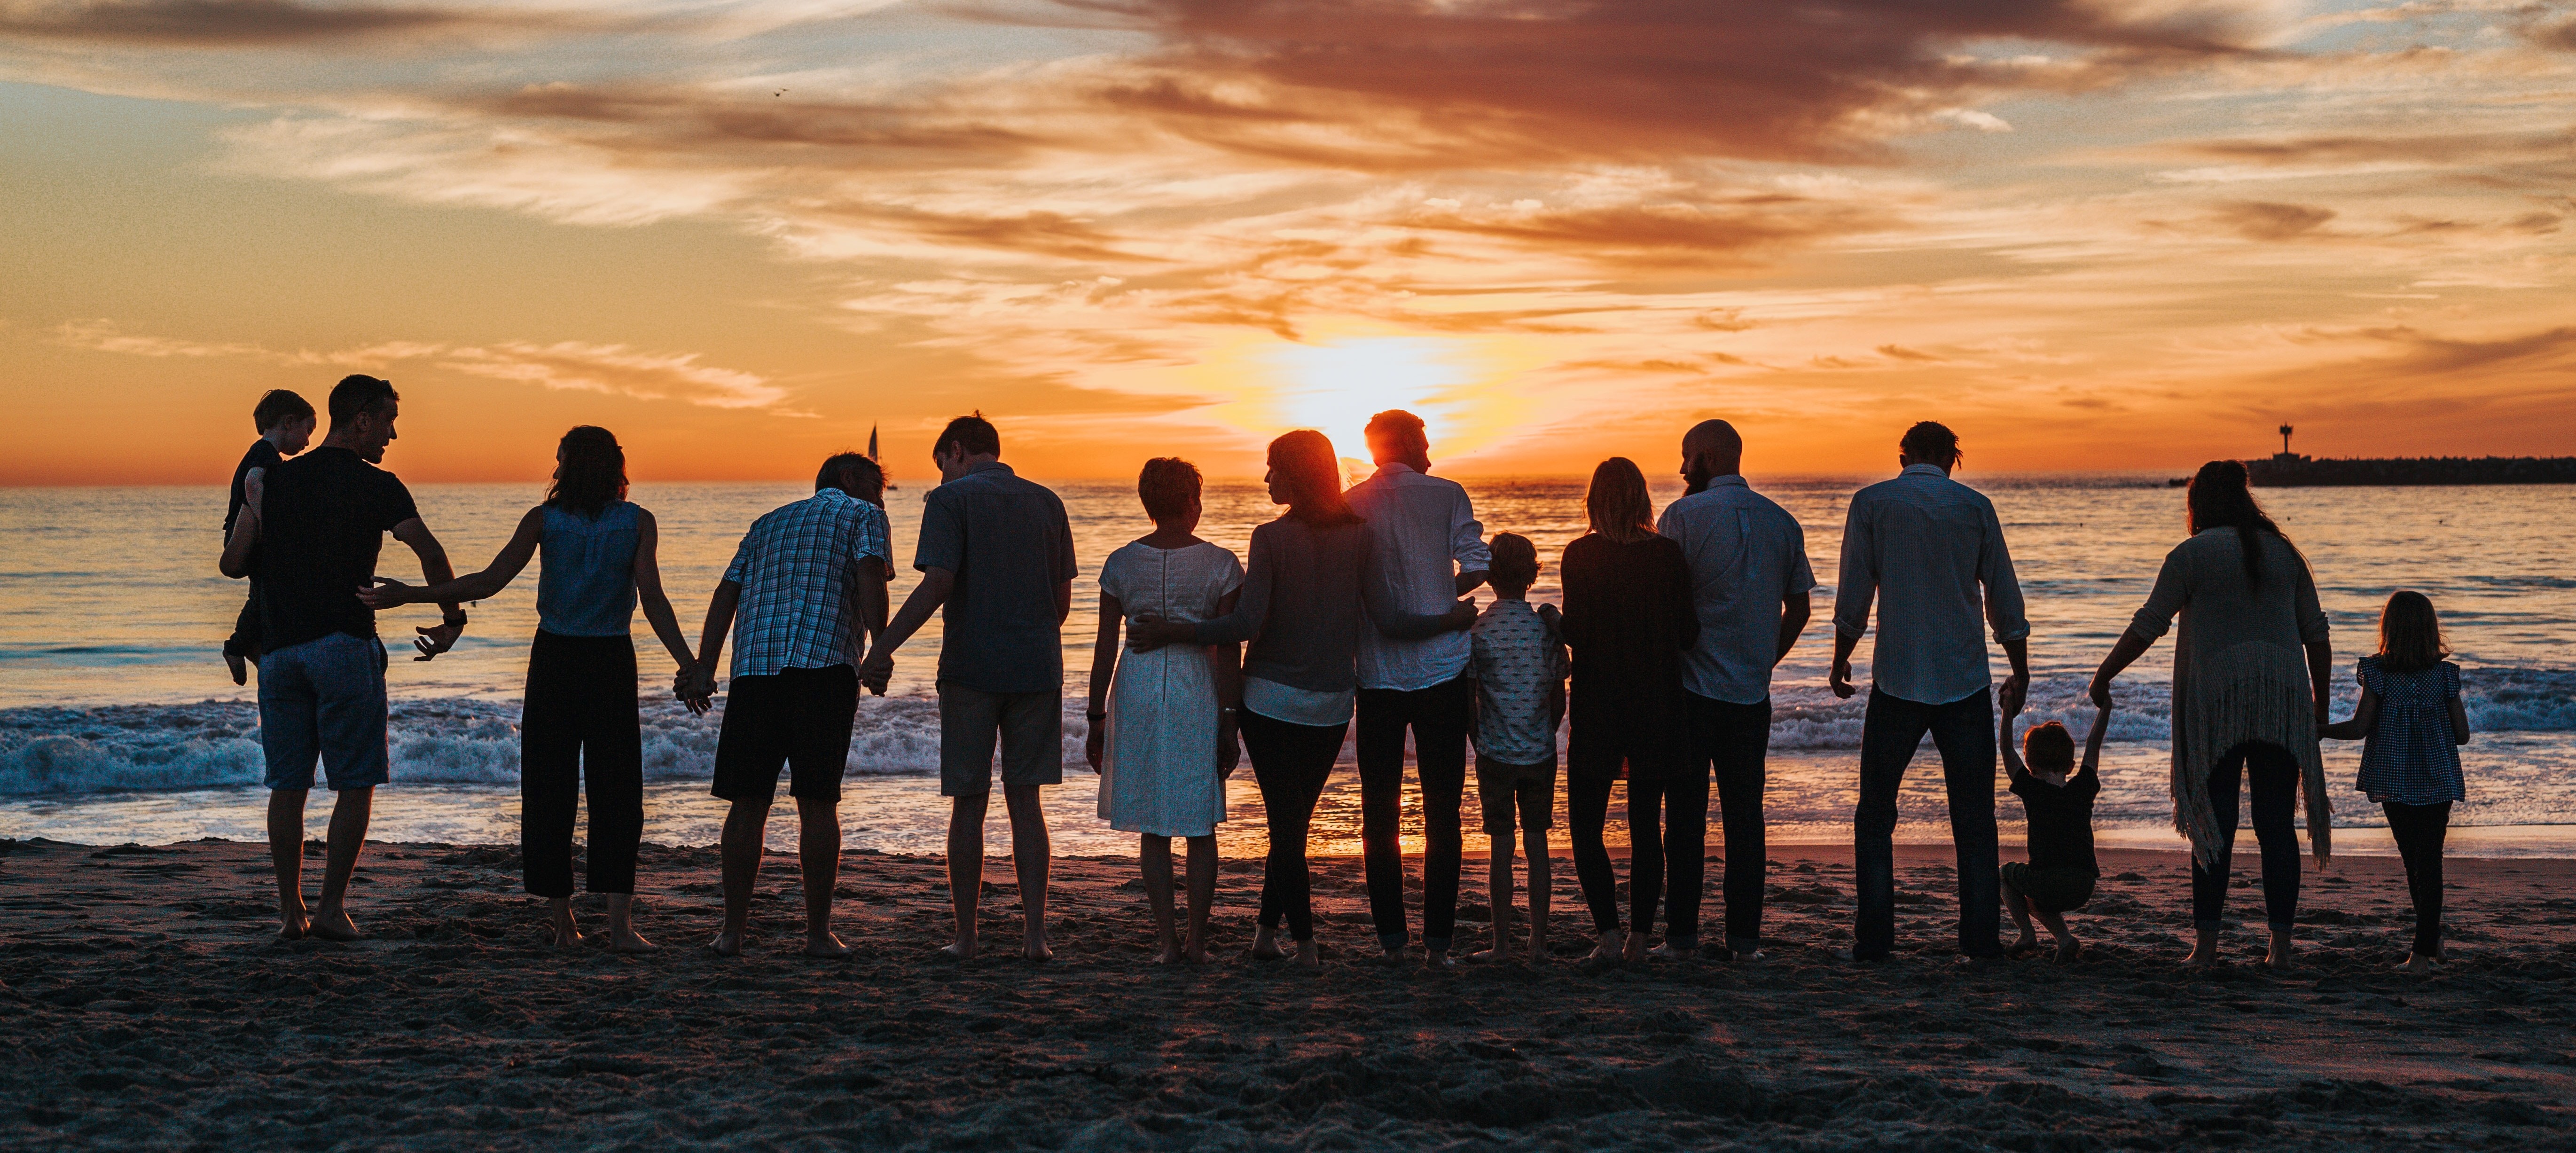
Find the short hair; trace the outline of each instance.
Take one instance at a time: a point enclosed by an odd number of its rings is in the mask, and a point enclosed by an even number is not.
[[[827,458],[818,469],[813,491],[842,488],[844,474],[855,472],[864,478],[873,480],[882,488],[884,481],[882,468],[877,461],[858,452],[842,451]]]
[[[1597,466],[1584,500],[1590,529],[1615,543],[1634,543],[1654,536],[1652,503],[1642,471],[1628,458],[1612,457]]]
[[[2060,722],[2050,721],[2029,729],[2024,735],[2024,759],[2032,769],[2059,772],[2072,770],[2075,760],[2075,743],[2069,730]]]
[[[389,401],[399,401],[399,395],[388,380],[362,374],[350,374],[336,384],[329,397],[328,408],[335,428]]]
[[[316,412],[309,402],[292,390],[274,389],[264,393],[255,404],[253,414],[256,430],[263,434],[290,421],[315,419]]]
[[[1499,532],[1491,537],[1488,543],[1490,555],[1488,578],[1495,587],[1525,589],[1536,580],[1540,565],[1534,545],[1529,539],[1517,533]]]
[[[608,429],[586,425],[569,429],[558,442],[559,466],[544,503],[587,518],[596,518],[609,503],[625,498],[629,487],[622,447]]]
[[[1373,446],[1384,441],[1395,448],[1398,458],[1418,471],[1427,471],[1429,467],[1427,433],[1422,419],[1406,410],[1384,410],[1373,415],[1364,430],[1364,438]]]
[[[1740,457],[1743,450],[1743,441],[1739,432],[1726,420],[1715,418],[1702,421],[1690,429],[1685,435],[1683,442],[1686,457],[1694,454],[1693,449],[1724,455],[1729,454]]]
[[[1921,421],[1910,427],[1900,440],[1900,449],[1916,462],[1946,465],[1955,465],[1961,454],[1958,435],[1945,425],[1934,421]]]
[[[2401,590],[2392,594],[2385,605],[2380,625],[2379,656],[2382,667],[2391,672],[2413,672],[2431,668],[2451,654],[2442,636],[2437,613],[2428,597],[2417,591]]]
[[[934,457],[953,449],[969,455],[987,454],[999,456],[1001,448],[997,429],[979,411],[952,419],[935,440],[932,449]]]
[[[1200,497],[1203,482],[1200,470],[1190,462],[1179,458],[1162,457],[1149,459],[1140,471],[1137,486],[1138,495],[1149,517],[1158,523],[1178,518],[1186,513],[1190,504]]]

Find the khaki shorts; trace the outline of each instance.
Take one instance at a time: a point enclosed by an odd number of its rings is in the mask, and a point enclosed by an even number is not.
[[[1557,769],[1554,759],[1539,765],[1513,765],[1478,754],[1474,768],[1477,793],[1483,815],[1485,833],[1495,836],[1509,826],[1508,818],[1516,812],[1522,829],[1545,831],[1551,827]]]
[[[942,681],[937,685],[941,726],[941,796],[952,797],[985,795],[991,791],[996,742],[1000,748],[1001,776],[1005,788],[1062,783],[1062,691],[992,693]]]

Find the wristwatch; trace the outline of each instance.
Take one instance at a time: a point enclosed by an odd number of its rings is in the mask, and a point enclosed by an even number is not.
[[[467,625],[469,618],[468,614],[460,609],[452,617],[443,615],[442,620],[443,625],[461,628]]]

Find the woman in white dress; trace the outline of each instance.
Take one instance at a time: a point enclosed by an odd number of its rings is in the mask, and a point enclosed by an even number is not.
[[[1174,458],[1155,458],[1143,466],[1137,491],[1156,530],[1110,554],[1100,573],[1099,629],[1089,689],[1087,760],[1101,775],[1098,812],[1115,830],[1139,834],[1143,877],[1161,943],[1162,963],[1207,961],[1205,927],[1213,897],[1217,860],[1214,826],[1226,818],[1225,782],[1237,765],[1236,706],[1241,696],[1237,645],[1175,645],[1121,655],[1120,629],[1129,619],[1195,623],[1231,613],[1243,582],[1243,569],[1234,554],[1193,535],[1201,515],[1201,476],[1193,464]],[[1186,942],[1176,933],[1170,839],[1187,838],[1188,925]]]

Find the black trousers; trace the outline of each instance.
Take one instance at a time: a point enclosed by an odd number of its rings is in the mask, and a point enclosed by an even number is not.
[[[1998,851],[1994,788],[1997,765],[1996,728],[1990,689],[1944,704],[1927,704],[1898,698],[1872,687],[1862,737],[1860,794],[1855,819],[1855,866],[1857,897],[1854,956],[1865,959],[1889,956],[1894,946],[1894,891],[1892,835],[1898,820],[1897,800],[1905,771],[1927,730],[1941,755],[1957,868],[1959,950],[1966,956],[2001,956]]]
[[[1275,930],[1285,920],[1292,941],[1304,942],[1314,938],[1307,842],[1313,814],[1350,726],[1309,726],[1271,718],[1247,710],[1239,713],[1239,728],[1263,800],[1269,843],[1262,890],[1259,925]]]
[[[2428,805],[2412,805],[2384,801],[2383,809],[2405,865],[2416,917],[2416,929],[2410,952],[2424,956],[2436,956],[2440,950],[2443,873],[2443,850],[2451,801]]]
[[[1597,933],[1623,927],[1616,895],[1617,873],[1604,845],[1608,800],[1616,780],[1615,769],[1570,768],[1567,777],[1568,831],[1578,878]],[[1651,932],[1665,876],[1665,856],[1658,816],[1663,797],[1663,782],[1632,769],[1628,783],[1628,821],[1631,843],[1631,896],[1627,926],[1638,933]]]
[[[2206,868],[2195,853],[2192,869],[2194,918],[2198,930],[2220,929],[2232,867],[2232,849],[2238,825],[2240,781],[2250,794],[2252,820],[2259,845],[2267,923],[2275,931],[2288,931],[2294,923],[2301,883],[2301,863],[2294,820],[2301,767],[2294,753],[2266,742],[2246,742],[2230,748],[2210,774],[2207,787],[2221,835],[2220,863],[2216,871]]]
[[[1464,677],[1420,690],[1361,689],[1357,695],[1357,760],[1361,777],[1365,869],[1375,930],[1383,948],[1401,948],[1407,936],[1400,843],[1400,804],[1405,734],[1411,729],[1423,802],[1426,849],[1424,866],[1423,937],[1427,948],[1446,951],[1453,937],[1462,851],[1460,810],[1467,769],[1467,741],[1473,685]]]
[[[541,897],[562,898],[573,894],[572,840],[579,797],[586,783],[590,810],[586,889],[595,893],[632,894],[643,818],[640,731],[635,651],[629,637],[571,637],[539,631],[532,644],[522,720],[522,854],[525,891]]]
[[[1685,696],[1688,766],[1665,792],[1670,811],[1666,818],[1665,852],[1668,860],[1668,940],[1696,942],[1702,892],[1710,776],[1714,776],[1724,841],[1723,885],[1725,934],[1728,948],[1745,953],[1759,948],[1767,859],[1766,830],[1763,809],[1771,709],[1769,701],[1746,705],[1689,695]]]

